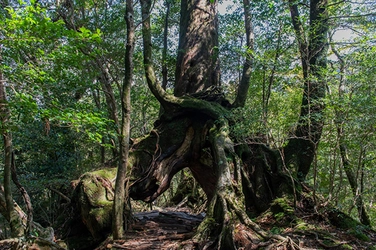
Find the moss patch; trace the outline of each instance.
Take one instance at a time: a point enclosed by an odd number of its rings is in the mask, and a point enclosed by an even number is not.
[[[114,181],[116,176],[117,170],[116,168],[107,168],[87,173],[81,176],[76,191],[78,194],[79,200],[78,200],[82,218],[82,220],[94,238],[98,239],[102,238],[111,227],[111,220],[112,206],[114,195]]]
[[[279,226],[284,226],[291,225],[292,222],[297,221],[297,216],[296,218],[294,209],[286,197],[282,197],[284,198],[279,198],[274,200],[270,208],[271,211],[275,219]]]
[[[354,219],[348,215],[338,210],[334,209],[333,209],[328,212],[328,218],[331,224],[339,228],[344,229],[350,229],[358,227],[356,226],[361,226],[361,224]]]

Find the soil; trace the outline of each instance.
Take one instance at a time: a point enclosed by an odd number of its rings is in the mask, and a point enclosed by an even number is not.
[[[330,223],[330,217],[334,214],[297,208],[294,214],[285,215],[284,217],[277,217],[270,211],[267,212],[255,219],[255,220],[261,228],[273,234],[282,236],[285,240],[271,239],[264,241],[255,241],[250,245],[238,248],[240,250],[263,249],[276,250],[284,250],[293,249],[297,250],[322,249],[351,249],[356,250],[365,249],[369,250],[376,249],[376,232],[369,228],[360,225],[347,229],[336,227]],[[102,242],[99,246],[90,248],[98,250],[119,249],[140,250],[210,249],[212,248],[204,248],[192,239],[198,226],[203,220],[205,213],[195,214],[187,208],[166,208],[162,209],[136,213],[134,213],[135,222],[128,231],[124,239],[115,241],[109,238]],[[15,239],[6,240],[0,241],[0,249],[19,249],[20,246]],[[236,231],[245,230],[253,238],[253,231],[247,228],[243,225],[237,225]],[[27,249],[52,249],[50,248],[33,248],[34,245],[29,245]]]
[[[272,213],[266,213],[255,220],[263,229],[275,234],[280,235],[286,239],[285,241],[280,241],[273,239],[262,242],[255,242],[254,244],[238,249],[279,249],[283,250],[290,249],[302,250],[315,249],[376,249],[376,232],[370,229],[362,228],[362,235],[367,238],[361,238],[354,229],[340,229],[328,223],[328,218],[323,214],[312,213],[300,210],[295,213],[301,219],[298,224],[288,220],[283,220],[282,225],[280,220],[276,220]],[[176,210],[169,208],[161,210],[156,210],[145,212],[135,214],[135,223],[126,235],[126,239],[113,241],[109,238],[102,243],[96,250],[118,249],[149,250],[202,249],[192,238],[198,226],[206,214],[202,213],[197,215],[189,213],[191,211],[182,209]],[[239,225],[236,230],[248,230],[245,226]]]
[[[178,211],[167,208],[162,211],[155,210],[147,212],[134,213],[135,222],[127,233],[125,240],[117,240],[115,241],[108,239],[99,246],[96,250],[115,249],[143,250],[170,249],[195,249],[195,244],[191,239],[198,226],[204,218],[204,214],[197,214],[199,215],[190,214],[187,210],[181,209]]]

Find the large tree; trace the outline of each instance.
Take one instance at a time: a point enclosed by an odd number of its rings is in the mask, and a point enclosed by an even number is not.
[[[296,128],[285,147],[274,150],[263,144],[248,144],[234,141],[230,128],[234,121],[231,115],[231,108],[244,105],[249,82],[252,58],[246,60],[236,102],[232,105],[224,98],[224,94],[220,87],[217,42],[218,35],[217,12],[217,1],[182,1],[181,10],[180,32],[174,96],[167,94],[161,87],[155,75],[152,59],[152,45],[150,23],[151,0],[142,0],[144,65],[148,85],[165,110],[150,135],[134,144],[132,150],[134,159],[130,161],[133,168],[133,174],[140,177],[132,186],[131,194],[132,198],[152,202],[169,187],[171,179],[179,170],[188,167],[205,192],[208,199],[207,216],[197,232],[196,238],[203,242],[209,239],[214,240],[213,246],[222,249],[237,249],[233,239],[244,239],[243,243],[251,241],[234,228],[240,224],[244,224],[254,230],[262,238],[274,237],[261,230],[249,220],[244,210],[259,213],[267,209],[274,198],[286,195],[299,199],[300,182],[304,180],[309,171],[320,139],[323,122],[321,113],[324,107],[321,100],[325,97],[325,80],[323,73],[326,66],[327,36],[327,4],[325,0],[311,1],[309,31],[302,24],[294,2],[290,3],[293,23],[296,33],[302,62],[304,85],[300,117]],[[244,1],[246,31],[248,48],[252,49],[253,37],[249,1]]]
[[[157,50],[159,38],[156,34],[161,18],[154,15],[153,7],[161,7],[157,1],[141,0],[141,7],[127,0],[128,38],[125,61],[123,57],[125,27],[123,20],[124,3],[116,1],[105,2],[97,1],[68,0],[57,2],[57,7],[41,12],[37,2],[24,5],[15,12],[7,8],[14,15],[0,29],[3,38],[5,63],[1,63],[0,90],[3,132],[5,140],[5,192],[0,185],[0,212],[10,220],[9,212],[23,219],[24,215],[18,206],[13,203],[10,191],[9,166],[13,164],[10,132],[6,128],[10,120],[23,130],[13,132],[14,138],[22,143],[14,148],[49,173],[34,169],[29,161],[24,164],[27,174],[37,172],[45,177],[60,170],[54,163],[46,166],[36,161],[31,153],[31,148],[37,148],[49,157],[52,144],[39,143],[21,135],[28,128],[33,128],[33,138],[43,138],[35,122],[41,119],[45,124],[45,137],[68,148],[82,146],[80,150],[91,163],[98,159],[96,166],[103,164],[109,156],[114,158],[110,163],[118,161],[119,171],[105,169],[83,175],[75,193],[80,202],[80,213],[93,236],[99,239],[103,236],[102,229],[108,230],[112,222],[114,239],[121,238],[124,231],[123,210],[129,182],[126,177],[133,181],[130,195],[135,199],[152,202],[168,189],[173,176],[182,169],[189,169],[207,195],[207,216],[194,237],[201,244],[223,249],[233,249],[251,244],[261,239],[276,238],[284,240],[262,230],[248,218],[269,209],[275,198],[286,196],[298,206],[305,204],[296,202],[303,197],[304,181],[310,178],[312,171],[316,183],[320,161],[324,156],[316,154],[322,135],[324,111],[323,99],[327,88],[327,34],[329,25],[326,0],[313,0],[306,4],[290,1],[275,3],[243,1],[244,13],[227,14],[226,22],[231,22],[231,17],[236,16],[237,29],[231,31],[239,40],[234,39],[232,49],[238,47],[236,59],[224,66],[224,80],[236,72],[238,82],[229,84],[221,82],[219,61],[223,37],[218,30],[217,1],[190,0],[181,2],[179,43],[168,44],[168,27],[175,24],[166,13],[163,42],[162,67],[163,83],[158,82]],[[149,89],[162,106],[160,116],[151,132],[145,137],[133,140],[128,159],[130,114],[129,91],[130,85],[139,89],[143,80],[141,66],[143,66]],[[373,150],[361,144],[357,170],[349,171],[355,159],[347,158],[347,152],[356,148],[345,139],[358,131],[344,121],[338,127],[338,149],[354,195],[359,197],[356,204],[363,223],[368,224],[361,198],[365,197],[363,172],[372,161],[366,152]],[[273,95],[285,95],[290,87],[300,93],[293,124],[284,137],[284,143],[273,143],[271,134],[263,134],[272,123],[273,107],[283,105],[286,101],[275,101]],[[73,124],[82,129],[91,124],[96,138],[102,145],[102,155],[92,151],[93,147],[66,136],[52,137],[58,125],[69,126]],[[251,116],[261,120],[262,131],[254,138],[235,129]],[[358,82],[358,78],[366,82],[358,97],[362,107],[369,107],[373,96],[369,93],[369,100],[364,99],[368,82],[374,74],[356,70],[362,73],[352,74],[352,82]],[[262,91],[262,113],[253,115],[257,103],[250,104],[250,99],[256,100],[258,94],[248,89]],[[103,116],[108,117],[112,125],[100,123],[101,119],[91,119],[93,110],[103,111]],[[374,130],[371,118],[361,126],[369,126],[363,136],[363,143]],[[367,47],[362,53],[370,58],[364,68],[373,69],[372,50]],[[167,64],[171,50],[177,44],[176,65]],[[142,26],[143,46],[135,42],[140,25],[133,26],[133,19]],[[104,144],[111,139],[113,152],[106,155]],[[174,1],[166,0],[167,11],[177,9]],[[345,85],[341,85],[339,103],[346,96]],[[133,92],[134,103],[144,98]],[[133,59],[135,62],[135,82],[132,82]],[[285,13],[289,8],[291,16],[289,26]],[[341,109],[336,120],[342,120],[345,116]],[[167,82],[175,79],[173,92]],[[270,23],[269,27],[261,30],[264,21]],[[115,198],[111,181],[116,180]],[[126,176],[125,171],[131,168],[132,176]],[[136,107],[132,115],[136,117],[140,112]],[[26,126],[25,117],[34,122]],[[62,148],[55,146],[56,152],[62,154]],[[255,233],[247,234],[245,228],[252,229]],[[75,160],[74,166],[81,166],[82,162]],[[4,89],[11,89],[6,99]],[[13,102],[19,95],[23,102]],[[239,111],[244,112],[246,118],[237,115]],[[132,120],[132,126],[137,127],[137,119]],[[123,69],[127,74],[122,85]],[[10,113],[17,119],[7,119]],[[133,6],[136,10],[134,15],[130,12]],[[63,131],[71,131],[71,127],[65,127]],[[329,6],[342,5],[342,1]],[[255,38],[252,21],[255,21]],[[290,82],[299,83],[299,88]],[[101,160],[92,156],[101,155]],[[144,63],[140,61],[142,51]]]

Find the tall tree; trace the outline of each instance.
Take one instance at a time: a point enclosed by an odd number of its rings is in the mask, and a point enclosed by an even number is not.
[[[212,237],[218,249],[236,249],[234,239],[245,235],[236,235],[235,228],[236,223],[243,223],[254,230],[263,238],[274,237],[259,228],[247,218],[243,208],[255,209],[259,212],[267,209],[274,197],[292,193],[294,182],[291,173],[303,180],[308,172],[319,143],[323,121],[320,117],[323,108],[322,99],[325,95],[325,80],[322,73],[326,66],[327,32],[327,18],[326,1],[311,1],[309,42],[298,45],[310,54],[302,56],[304,80],[304,90],[300,122],[296,132],[284,150],[284,155],[264,146],[243,144],[235,148],[230,133],[229,124],[234,123],[230,115],[229,105],[220,89],[216,88],[219,74],[216,51],[217,25],[217,1],[183,1],[181,7],[181,15],[179,45],[174,96],[168,95],[160,86],[153,70],[150,23],[149,15],[152,1],[144,0],[142,4],[143,22],[144,63],[146,76],[150,89],[164,107],[164,113],[150,136],[134,145],[133,150],[139,152],[155,144],[155,155],[133,166],[133,174],[142,176],[132,185],[131,197],[151,202],[167,189],[173,175],[182,168],[189,167],[193,175],[202,187],[208,198],[207,216],[197,232],[197,239],[204,240]],[[249,2],[244,1],[248,48],[252,49],[253,38]],[[240,86],[245,91],[248,87],[251,64],[250,58],[245,62],[243,79]],[[244,105],[245,95],[239,90],[236,106]],[[167,127],[172,127],[177,135],[171,138],[172,129],[168,129],[169,136],[165,133]],[[265,155],[266,161],[260,160],[260,154]],[[286,166],[290,167],[290,162],[293,168],[289,171]],[[235,198],[244,194],[245,198]]]
[[[285,158],[287,166],[293,165],[295,169],[292,169],[300,180],[305,180],[315,156],[322,132],[324,122],[323,115],[324,104],[323,101],[326,90],[325,71],[327,63],[328,37],[328,4],[327,0],[310,0],[309,31],[305,29],[298,11],[298,7],[296,1],[290,1],[290,11],[293,25],[298,43],[303,71],[304,87],[300,116],[298,124],[288,144],[284,149]]]
[[[128,227],[128,223],[130,219],[131,215],[129,191],[129,180],[127,180],[127,170],[129,149],[130,129],[130,122],[131,104],[130,95],[133,78],[133,72],[134,68],[133,59],[133,54],[135,41],[133,1],[131,0],[126,0],[126,6],[125,17],[127,25],[127,41],[125,55],[125,74],[122,92],[121,106],[122,108],[121,134],[119,135],[120,149],[120,157],[115,186],[115,193],[113,207],[113,221],[112,219],[113,235],[114,239],[118,239],[123,237],[124,232]]]
[[[243,223],[252,228],[262,237],[267,238],[273,237],[262,230],[249,219],[243,210],[245,206],[243,197],[239,199],[235,197],[242,194],[242,184],[246,176],[239,157],[235,151],[230,135],[229,123],[231,121],[228,101],[224,99],[223,93],[213,85],[206,85],[207,76],[213,73],[212,63],[208,63],[206,68],[200,68],[198,73],[195,69],[196,65],[194,60],[176,73],[182,78],[177,77],[175,87],[179,88],[181,84],[185,90],[179,90],[175,95],[189,94],[189,96],[178,97],[167,94],[161,87],[155,75],[152,63],[150,17],[151,0],[142,0],[144,60],[145,71],[148,84],[152,92],[164,107],[164,112],[151,134],[144,139],[134,144],[132,148],[134,155],[139,160],[132,160],[134,176],[142,176],[131,186],[131,196],[135,199],[141,199],[148,202],[152,202],[168,188],[173,175],[183,168],[189,167],[193,175],[200,184],[208,197],[208,213],[197,234],[197,238],[204,242],[210,238],[214,240],[213,247],[221,249],[236,249],[234,241],[236,237],[235,226],[239,223]],[[214,28],[216,23],[211,21],[217,17],[207,17],[208,23],[197,23],[195,14],[199,20],[202,15],[216,15],[217,2],[196,1],[187,6],[182,2],[182,13],[188,12],[190,17],[188,22],[184,22],[185,14],[181,16],[182,29],[188,29],[192,24],[201,26]],[[188,55],[205,55],[211,58],[202,57],[203,62],[211,62],[214,56],[206,51],[211,51],[209,47],[197,47],[195,42],[185,46],[183,57],[187,55],[187,60],[194,58]],[[184,40],[198,39],[207,40],[206,36],[195,37],[197,34],[182,31],[179,38]],[[246,236],[240,232],[237,236],[247,241]],[[154,152],[154,155],[145,155],[145,152]],[[188,82],[180,79],[188,79],[192,76],[192,80]],[[201,10],[212,10],[204,13]],[[216,73],[213,79],[217,79]]]
[[[342,107],[346,105],[344,89],[345,89],[345,78],[346,62],[335,48],[335,47],[332,43],[331,49],[337,57],[340,69],[340,74],[338,92],[339,103],[335,113],[336,125],[339,148],[341,159],[342,166],[345,172],[351,188],[354,198],[354,202],[356,206],[358,211],[358,215],[359,219],[362,224],[370,226],[371,222],[363,201],[363,190],[362,185],[357,182],[359,178],[361,183],[363,182],[363,173],[361,178],[358,177],[352,165],[348,155],[348,148],[346,144],[344,126],[346,118],[346,115],[344,107]],[[362,164],[362,163],[358,161],[358,164]],[[361,154],[360,158],[363,156]]]
[[[217,0],[210,4],[205,0],[189,0],[187,1],[181,1],[181,11],[180,26],[179,43],[177,60],[174,92],[175,96],[180,96],[201,91],[213,86],[219,86],[220,82],[218,52],[218,28],[217,5]]]
[[[234,107],[244,107],[247,98],[250,81],[251,73],[252,69],[253,59],[252,53],[254,48],[254,36],[252,20],[251,8],[249,0],[244,0],[243,3],[244,9],[244,13],[246,37],[246,44],[247,56],[244,63],[243,68],[242,77],[240,81],[239,86],[237,90],[238,91],[234,103]]]

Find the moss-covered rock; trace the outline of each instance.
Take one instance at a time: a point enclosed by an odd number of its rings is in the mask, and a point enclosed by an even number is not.
[[[111,230],[111,220],[112,206],[114,195],[114,183],[116,175],[116,168],[109,168],[87,173],[81,176],[75,189],[78,205],[82,220],[94,238],[100,240]]]

